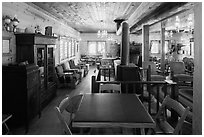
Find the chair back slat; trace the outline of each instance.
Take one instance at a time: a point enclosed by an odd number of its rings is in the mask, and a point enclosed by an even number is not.
[[[60,103],[59,106],[60,112],[62,112],[63,114],[63,112],[67,107],[67,106],[71,104],[70,97],[68,97],[64,98]]]
[[[109,91],[114,90],[115,91],[119,91],[121,94],[121,84],[100,84],[99,92],[102,92],[106,90]]]
[[[66,108],[66,112],[67,111],[70,113],[76,113],[78,109],[82,99],[83,95],[84,94],[78,94],[80,95],[76,95],[71,98],[70,97],[70,102]]]
[[[150,61],[144,61],[142,62],[143,68],[144,69],[148,69],[150,65],[151,70],[151,74],[157,74],[157,70],[158,70],[155,63]]]
[[[163,101],[161,106],[156,116],[155,117],[156,121],[160,119],[161,117],[162,112],[166,113],[165,112],[166,107],[168,109],[172,109],[177,112],[180,117],[180,118],[177,123],[172,134],[177,134],[175,135],[179,134],[182,128],[182,126],[189,112],[190,107],[189,109],[189,107],[185,108],[178,102],[170,98],[168,94]],[[163,120],[165,120],[166,121],[165,115],[163,115],[163,119],[161,122],[157,122],[157,124],[164,122]],[[161,126],[158,125],[158,127],[162,128],[161,127]],[[167,127],[162,127],[164,128],[165,128]]]
[[[173,109],[180,115],[178,116],[182,116],[184,114],[185,110],[185,109],[182,104],[181,104],[178,102],[174,100],[168,96],[168,97],[164,99],[166,99],[165,102],[164,102],[167,109]]]

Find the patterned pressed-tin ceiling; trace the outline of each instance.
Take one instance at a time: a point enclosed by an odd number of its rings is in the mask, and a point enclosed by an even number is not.
[[[130,32],[138,31],[136,30],[141,30],[141,27],[143,24],[150,25],[160,21],[176,15],[176,14],[184,12],[193,7],[193,3],[181,2],[127,2],[32,2],[32,3],[28,2],[26,3],[40,10],[62,22],[68,25],[82,33],[96,33],[99,29],[106,30],[110,33],[110,32],[115,33],[116,31],[116,23],[113,21],[116,19],[122,19],[126,20],[129,24],[130,28]]]
[[[116,32],[116,23],[113,21],[116,19],[128,19],[139,6],[142,2],[33,2],[33,4],[37,6],[56,17],[57,19],[67,23],[69,25],[73,28],[81,32],[96,32],[100,29],[105,29],[109,31],[107,32]]]

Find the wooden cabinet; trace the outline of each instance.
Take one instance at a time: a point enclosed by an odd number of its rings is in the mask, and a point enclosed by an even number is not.
[[[55,95],[57,86],[56,83],[56,77],[54,69],[55,64],[54,59],[54,47],[56,43],[56,37],[42,35],[34,34],[16,34],[16,55],[17,53],[16,59],[18,63],[26,61],[30,64],[34,64],[38,66],[40,71],[40,100],[41,108],[44,108]]]
[[[10,122],[12,126],[17,126],[20,124],[25,124],[26,128],[26,130],[28,130],[29,120],[31,119],[38,114],[40,115],[40,97],[39,93],[40,85],[39,83],[40,79],[39,71],[39,67],[33,64],[32,65],[28,65],[18,66],[20,65],[4,66],[2,68],[2,113],[5,114],[12,114],[12,119],[8,122]]]

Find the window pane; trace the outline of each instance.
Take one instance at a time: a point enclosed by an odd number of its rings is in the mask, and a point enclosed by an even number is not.
[[[159,49],[160,43],[159,41],[152,41],[151,44],[151,53],[159,53]]]
[[[71,40],[68,41],[69,47],[69,57],[71,57]]]
[[[96,42],[88,42],[89,54],[96,54]]]
[[[105,42],[98,42],[98,54],[102,54],[105,53]]]
[[[66,41],[64,44],[64,55],[66,59],[68,56],[68,52],[67,54],[68,48],[67,50],[68,45]]]
[[[63,60],[63,42],[64,41],[60,40],[60,60]]]

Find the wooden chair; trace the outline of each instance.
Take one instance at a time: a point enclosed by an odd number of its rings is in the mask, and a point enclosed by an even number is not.
[[[164,81],[166,79],[162,72],[158,69],[157,68],[155,63],[154,62],[146,61],[144,62],[143,63],[143,67],[144,69],[148,69],[149,70],[149,74],[146,75],[149,75],[148,79],[146,80],[151,81]]]
[[[99,91],[99,93],[103,93],[103,91],[114,92],[119,91],[120,94],[121,92],[121,84],[100,84]]]
[[[3,114],[2,117],[2,135],[11,135],[12,134],[7,124],[5,123],[13,116],[10,114]]]
[[[59,105],[60,111],[64,110],[64,109],[68,112],[70,113],[70,122],[71,122],[74,116],[73,113],[74,115],[77,111],[80,104],[81,100],[83,96],[82,94],[78,94],[80,95],[76,95],[70,98],[71,97],[67,97],[62,100]]]
[[[176,135],[180,134],[182,130],[182,126],[187,115],[188,115],[190,107],[185,108],[178,102],[172,99],[168,96],[166,96],[156,116],[155,117],[156,127],[157,128],[153,129],[154,133],[159,134],[172,134]],[[180,117],[174,129],[171,125],[170,125],[166,119],[166,109],[170,109],[175,111],[179,116]],[[148,133],[149,134],[153,131],[151,130],[149,130]]]
[[[70,121],[66,122],[63,116],[62,117],[62,112],[64,112],[60,110],[63,110],[58,107],[55,107],[55,110],[59,120],[65,133],[65,134],[72,135],[72,133],[69,127]]]

